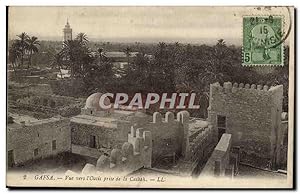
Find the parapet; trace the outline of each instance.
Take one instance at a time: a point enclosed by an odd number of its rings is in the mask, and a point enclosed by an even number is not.
[[[177,121],[178,121],[182,123],[188,123],[190,118],[190,115],[188,111],[181,111],[177,113]]]
[[[278,85],[276,86],[271,86],[269,90],[271,92],[278,92],[283,93],[283,85]]]
[[[128,135],[128,142],[126,142],[122,145],[122,149],[113,149],[110,154],[110,156],[101,155],[97,161],[96,166],[90,164],[86,164],[82,170],[82,174],[94,174],[98,172],[110,172],[114,171],[122,173],[129,173],[143,167],[151,167],[152,153],[152,137],[150,131],[143,131],[142,127],[135,130],[132,126],[131,131]]]
[[[212,154],[201,173],[201,175],[218,176],[225,176],[225,173],[227,169],[231,169],[230,158],[230,152],[231,148],[232,136],[231,134],[224,133],[221,138],[214,150]]]
[[[198,152],[203,152],[205,148],[207,148],[208,145],[213,142],[213,129],[212,125],[209,125],[209,126],[205,128],[200,132],[198,134],[190,143],[190,149],[189,147],[190,152],[190,156],[191,160],[193,160],[197,159],[199,154]],[[209,151],[207,150],[206,150],[207,152]]]
[[[223,86],[219,85],[221,84],[217,82],[212,84],[211,83],[210,88],[211,92],[216,91],[222,91],[225,93],[234,93],[238,91],[243,91],[248,90],[262,92],[268,93],[272,91],[280,88],[284,86],[281,85],[275,86],[270,87],[266,85],[260,85],[245,83],[247,84],[241,83],[236,83],[236,81],[233,85],[231,82],[224,82]]]
[[[173,112],[168,112],[170,111],[166,112],[164,119],[162,115],[160,112],[154,112],[153,115],[153,123],[173,123],[174,121],[183,122],[188,122],[190,116],[188,111],[182,111],[178,112],[176,116],[177,118],[175,121],[175,116]]]

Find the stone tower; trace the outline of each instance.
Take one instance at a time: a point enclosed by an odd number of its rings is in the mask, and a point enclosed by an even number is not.
[[[233,146],[240,146],[246,156],[250,158],[254,158],[258,165],[269,166],[275,169],[278,163],[278,157],[280,149],[280,144],[283,140],[281,125],[281,119],[283,96],[283,85],[272,86],[270,88],[266,85],[261,85],[237,83],[225,82],[222,87],[219,83],[210,84],[210,101],[208,111],[208,120],[211,124],[216,132],[216,136],[219,140],[223,133],[227,133],[232,134],[232,142]]]
[[[71,29],[68,21],[67,19],[67,22],[63,30],[63,36],[64,34],[63,38],[63,42],[64,41],[72,40],[72,27]]]

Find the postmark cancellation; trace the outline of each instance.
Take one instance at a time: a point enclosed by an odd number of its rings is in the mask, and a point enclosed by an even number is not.
[[[243,66],[248,66],[259,65],[266,66],[264,65],[273,66],[283,66],[284,57],[283,34],[283,16],[273,15],[267,16],[243,16],[243,43],[242,56]]]

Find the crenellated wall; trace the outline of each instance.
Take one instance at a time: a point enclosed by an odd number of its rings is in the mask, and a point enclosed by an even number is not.
[[[216,145],[214,140],[215,136],[212,125],[209,125],[208,127],[198,133],[196,137],[190,142],[189,143],[188,156],[187,154],[186,160],[192,161],[207,160],[207,159]]]
[[[280,131],[280,117],[282,110],[283,86],[281,85],[269,87],[265,85],[261,85],[237,83],[225,82],[222,87],[219,83],[210,84],[210,105],[208,109],[208,119],[214,129],[218,132],[220,127],[217,120],[218,116],[226,117],[226,131],[224,132],[232,134],[233,138],[233,145],[239,145],[244,153],[254,156],[260,162],[260,158],[263,159],[261,163],[267,167],[268,163],[276,163],[276,153],[278,142],[282,137],[279,135],[278,131]]]
[[[159,160],[160,157],[171,155],[175,153],[179,156],[183,155],[184,156],[188,150],[188,143],[189,112],[185,111],[178,112],[176,119],[173,112],[167,112],[164,117],[158,112],[154,112],[151,123],[147,118],[135,116],[129,121],[111,117],[97,117],[90,115],[79,115],[71,119],[72,141],[72,147],[79,147],[86,150],[86,148],[90,147],[90,140],[91,136],[95,136],[95,145],[92,149],[106,149],[121,148],[123,142],[127,140],[127,135],[130,131],[130,126],[134,126],[136,128],[142,128],[141,133],[144,131],[150,131],[153,138],[153,158]],[[98,154],[93,154],[91,155],[95,156]]]
[[[189,145],[188,135],[189,123],[189,113],[186,111],[177,112],[176,119],[174,113],[168,111],[163,118],[162,113],[156,112],[153,115],[153,121],[144,125],[143,124],[143,129],[151,132],[153,141],[153,156],[154,160],[158,160],[162,158],[160,157],[170,156],[175,153],[176,155],[185,157],[188,151]]]
[[[113,149],[109,156],[105,155],[101,155],[97,161],[95,165],[88,163],[85,166],[82,170],[82,174],[88,174],[107,173],[116,172],[119,174],[128,174],[141,168],[146,167],[151,168],[152,146],[152,139],[151,132],[147,131],[142,132],[142,128],[134,129],[132,126],[131,131],[128,135],[128,141],[123,144],[121,149]],[[67,171],[67,173],[71,173],[71,171]]]

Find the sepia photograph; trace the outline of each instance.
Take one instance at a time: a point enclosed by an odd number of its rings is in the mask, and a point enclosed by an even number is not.
[[[294,30],[295,8],[291,6],[112,6],[7,6],[7,52],[6,77],[7,81],[6,134],[6,187],[137,188],[189,188],[198,189],[221,188],[283,188],[290,189],[294,187],[294,146],[295,38]]]

